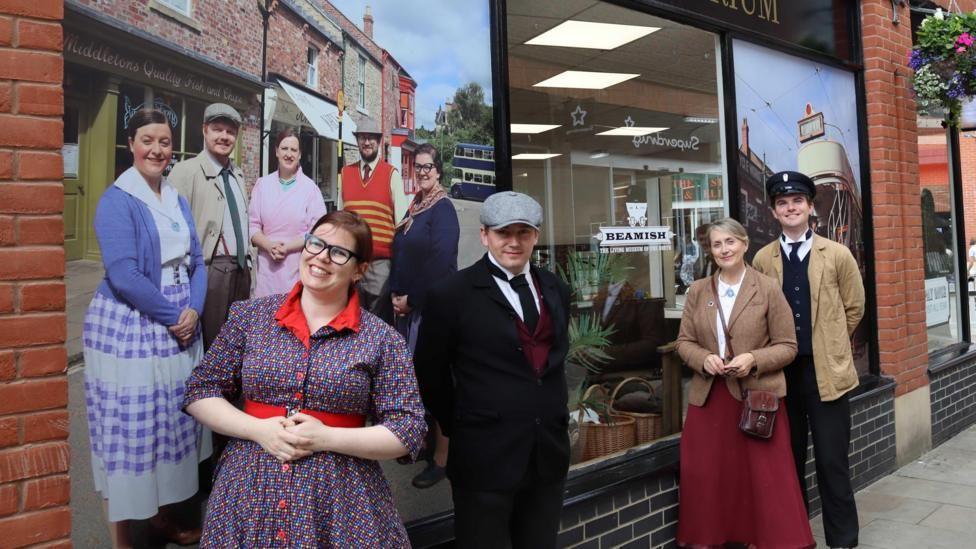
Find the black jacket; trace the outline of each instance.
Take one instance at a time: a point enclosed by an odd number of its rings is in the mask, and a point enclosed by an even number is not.
[[[514,488],[524,477],[530,458],[535,452],[540,480],[553,483],[565,477],[569,463],[567,392],[564,363],[568,347],[568,325],[569,289],[550,272],[533,267],[530,272],[541,288],[542,297],[552,321],[554,340],[542,378],[536,378],[521,348],[516,325],[516,315],[489,272],[486,258],[449,277],[430,290],[424,311],[414,359],[422,397],[427,408],[435,417],[450,440],[447,473],[454,486],[475,490],[505,490]]]

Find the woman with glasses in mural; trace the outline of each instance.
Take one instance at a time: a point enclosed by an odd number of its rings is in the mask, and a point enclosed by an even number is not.
[[[713,223],[708,230],[709,251],[718,269],[715,275],[695,281],[688,291],[676,348],[684,362],[694,371],[688,393],[689,406],[681,443],[680,507],[677,540],[680,547],[722,547],[729,543],[761,548],[803,548],[815,546],[792,460],[788,418],[783,404],[778,405],[769,438],[761,438],[740,428],[745,396],[751,391],[766,391],[773,406],[787,394],[783,367],[792,361],[797,351],[792,311],[777,282],[744,264],[749,241],[746,231],[737,221],[727,218]]]
[[[163,177],[172,156],[172,132],[165,114],[155,110],[138,110],[127,122],[128,143],[134,163],[103,193],[93,222],[106,273],[86,313],[83,331],[85,388],[95,489],[103,496],[114,547],[130,547],[128,521],[147,518],[165,537],[182,545],[198,541],[201,530],[177,526],[164,506],[191,498],[198,490],[198,463],[210,455],[210,438],[197,423],[180,412],[185,381],[203,355],[199,321],[206,293],[206,272],[189,205]]]
[[[423,412],[409,352],[402,338],[387,324],[361,307],[355,285],[366,272],[373,251],[370,227],[355,213],[337,210],[319,219],[305,239],[299,263],[299,280],[290,292],[235,303],[218,337],[188,381],[184,403],[187,412],[212,429],[232,438],[220,459],[204,525],[201,547],[409,547],[409,541],[393,502],[391,490],[377,461],[409,455],[416,458],[425,435]],[[244,411],[230,404],[243,395]]]
[[[392,249],[391,292],[397,330],[407,339],[410,350],[414,351],[427,289],[457,271],[459,224],[456,210],[440,183],[442,163],[438,150],[430,144],[421,144],[415,152],[415,175],[419,188],[404,218],[396,225]],[[427,488],[445,479],[448,441],[434,421],[428,415],[427,467],[412,480],[416,488]]]
[[[256,284],[253,297],[261,297],[290,291],[299,278],[299,256],[304,244],[303,237],[315,221],[326,213],[323,197],[314,182],[303,173],[300,165],[301,153],[299,139],[293,129],[287,128],[278,133],[275,143],[275,153],[278,163],[278,170],[259,179],[253,188],[248,212],[251,240],[258,250]]]

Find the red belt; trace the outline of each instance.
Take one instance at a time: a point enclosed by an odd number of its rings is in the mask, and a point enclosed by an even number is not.
[[[302,409],[300,412],[315,418],[324,424],[333,427],[351,428],[364,427],[366,420],[366,416],[357,414],[340,414]],[[250,400],[245,400],[244,408],[244,412],[254,417],[261,419],[265,419],[273,417],[288,417],[287,408],[280,406],[274,406]]]

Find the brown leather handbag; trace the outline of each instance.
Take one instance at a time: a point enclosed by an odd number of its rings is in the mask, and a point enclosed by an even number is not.
[[[742,390],[740,385],[740,391],[743,397],[743,408],[739,422],[739,429],[751,436],[764,439],[771,438],[779,405],[779,399],[773,392],[760,390]],[[726,361],[735,356],[732,347],[732,337],[728,329],[717,290],[716,279],[718,275],[714,275],[711,281],[712,288],[715,295],[715,301],[726,341]]]

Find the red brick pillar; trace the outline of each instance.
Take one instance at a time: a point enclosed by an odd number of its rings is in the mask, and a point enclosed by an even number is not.
[[[906,66],[912,42],[908,8],[900,8],[901,25],[892,23],[892,3],[886,0],[866,0],[861,3],[867,110],[868,149],[870,156],[876,280],[878,339],[881,372],[897,381],[895,408],[896,444],[899,464],[909,461],[931,447],[931,415],[927,371],[928,354],[925,309],[923,250],[915,102],[911,87],[912,71]]]
[[[70,547],[69,464],[66,359],[64,343],[66,335],[63,232],[63,198],[61,157],[63,100],[62,0],[0,0],[0,547],[20,547],[41,544],[45,547]]]

